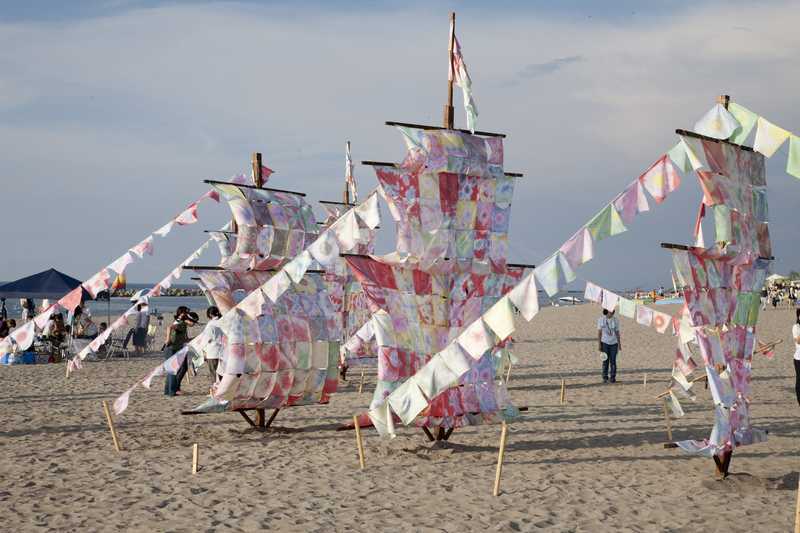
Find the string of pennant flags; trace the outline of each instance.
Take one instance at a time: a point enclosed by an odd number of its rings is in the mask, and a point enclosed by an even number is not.
[[[111,282],[110,270],[119,275],[123,275],[128,266],[138,260],[144,260],[145,256],[152,256],[154,252],[154,236],[165,238],[175,226],[184,226],[193,224],[198,221],[198,208],[200,203],[208,199],[219,202],[219,193],[212,189],[202,195],[164,225],[150,234],[144,239],[61,298],[28,322],[12,331],[7,337],[0,342],[0,351],[23,351],[29,349],[34,340],[36,331],[44,329],[53,313],[61,309],[71,313],[81,303],[84,289],[94,298],[100,293],[109,289]],[[166,280],[160,288],[167,288],[172,284]],[[244,180],[244,176],[237,176],[237,180]]]
[[[200,257],[210,245],[213,239],[209,238],[199,247],[173,269],[160,281],[154,285],[139,298],[124,313],[108,326],[106,330],[98,335],[73,358],[67,363],[69,372],[82,368],[81,362],[91,353],[97,353],[114,332],[127,324],[127,319],[136,311],[139,304],[148,302],[149,298],[159,296],[162,290],[170,288],[173,282],[181,276],[181,268],[190,265]],[[226,226],[221,231],[225,230]]]

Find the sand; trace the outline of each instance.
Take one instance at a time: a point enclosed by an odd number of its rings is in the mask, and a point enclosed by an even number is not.
[[[676,340],[621,317],[624,344],[617,385],[601,385],[594,324],[600,309],[588,306],[544,309],[531,323],[519,322],[517,352],[521,362],[511,373],[510,392],[516,404],[531,407],[510,429],[500,497],[491,497],[500,429],[497,425],[456,429],[446,450],[430,446],[419,429],[403,428],[396,440],[381,440],[372,429],[364,429],[367,469],[359,472],[353,431],[335,432],[335,428],[369,403],[375,376],[359,396],[356,372],[326,406],[296,407],[280,412],[270,432],[254,432],[237,413],[182,417],[177,411],[200,403],[210,383],[206,369],[183,386],[188,396],[166,399],[158,388],[137,391],[117,424],[124,452],[115,454],[100,403],[115,397],[159,361],[153,357],[92,363],[66,381],[63,364],[1,367],[0,420],[0,530],[112,531],[116,530],[157,531],[476,531],[791,531],[793,524],[798,471],[798,405],[794,399],[790,311],[773,309],[761,314],[761,340],[785,339],[772,360],[756,355],[753,412],[754,425],[770,430],[770,442],[736,450],[727,481],[715,481],[713,461],[662,448],[666,439],[661,405],[652,399],[667,383]],[[673,422],[675,439],[706,437],[712,421],[710,397],[701,385],[697,403],[685,405],[687,416]],[[193,442],[200,443],[200,473],[190,474]],[[567,381],[567,405],[559,405],[560,378]]]

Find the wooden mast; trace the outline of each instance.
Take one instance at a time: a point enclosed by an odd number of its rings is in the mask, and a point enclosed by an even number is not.
[[[727,110],[730,102],[730,96],[728,95],[719,95],[717,98],[717,103],[722,104],[725,109]]]
[[[253,152],[251,159],[253,175],[253,184],[259,188],[263,186],[262,159],[262,154],[258,152]]]
[[[448,52],[449,67],[448,74],[448,85],[447,102],[444,107],[443,124],[446,129],[453,129],[454,125],[453,92],[453,85],[455,76],[453,60],[453,56],[455,35],[455,12],[450,12],[450,30]]]
[[[349,205],[350,203],[349,187],[348,180],[348,176],[351,172],[350,164],[349,159],[346,158],[346,170],[344,188],[343,196],[343,200],[344,204]],[[351,149],[350,141],[346,141],[346,154],[350,154],[350,147]]]

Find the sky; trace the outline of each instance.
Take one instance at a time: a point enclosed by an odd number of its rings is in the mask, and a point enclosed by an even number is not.
[[[439,125],[446,96],[448,11],[458,11],[457,32],[473,82],[480,130],[506,133],[505,169],[521,173],[512,207],[510,261],[538,264],[676,142],[675,128],[690,129],[722,93],[790,131],[800,132],[800,108],[796,104],[800,13],[791,2],[592,2],[568,1],[428,2],[307,2],[108,0],[34,1],[0,3],[0,159],[0,240],[4,248],[0,279],[9,280],[53,267],[83,279],[95,273],[163,224],[208,189],[203,179],[224,179],[249,169],[250,152],[262,151],[265,163],[275,170],[271,186],[308,192],[308,201],[341,199],[345,140],[352,141],[354,160],[399,160],[405,151],[401,136],[383,123],[389,120]],[[659,242],[689,243],[701,192],[695,176],[687,175],[677,193],[636,220],[626,233],[597,244],[595,259],[578,271],[580,277],[613,289],[668,285],[671,259]],[[770,218],[776,273],[800,270],[797,214],[800,210],[800,180],[785,174],[786,147],[768,163]],[[155,255],[129,267],[130,282],[158,281],[206,239],[203,229],[215,229],[231,217],[226,205],[202,204],[199,223],[156,239]],[[357,165],[355,171],[362,196],[377,185],[371,168]],[[456,126],[464,127],[465,115],[456,91]],[[388,231],[379,244],[384,252],[393,246]],[[199,262],[212,265],[218,258],[211,252]]]

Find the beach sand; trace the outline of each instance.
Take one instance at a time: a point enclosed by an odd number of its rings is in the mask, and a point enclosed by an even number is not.
[[[253,431],[237,413],[181,417],[178,412],[201,402],[210,385],[206,367],[184,385],[187,396],[168,399],[161,394],[163,380],[154,382],[153,390],[138,389],[117,424],[124,452],[115,453],[100,402],[113,399],[160,360],[155,357],[92,363],[65,381],[64,364],[0,367],[0,504],[0,529],[7,531],[36,530],[83,531],[251,531],[261,529],[292,531],[685,531],[791,531],[793,524],[798,473],[798,406],[795,400],[790,329],[794,319],[788,309],[762,312],[760,339],[784,339],[772,360],[755,355],[753,425],[770,430],[769,442],[736,450],[728,480],[716,481],[712,459],[689,456],[663,447],[666,437],[662,407],[653,397],[666,387],[675,351],[675,339],[621,317],[623,347],[617,385],[602,385],[595,329],[598,306],[546,308],[530,323],[518,321],[516,353],[521,362],[511,372],[510,393],[515,403],[531,409],[510,426],[500,497],[491,497],[501,427],[494,425],[457,429],[445,450],[430,445],[420,429],[400,428],[396,440],[381,440],[373,429],[364,429],[367,470],[359,471],[353,431],[334,430],[368,405],[374,383],[374,370],[362,395],[357,394],[358,370],[327,405],[282,410],[268,433]],[[673,421],[675,439],[708,437],[712,421],[710,395],[699,383],[697,403],[685,403],[686,417]],[[192,443],[200,445],[200,472],[191,474]],[[559,405],[560,378],[567,380],[567,405]]]

